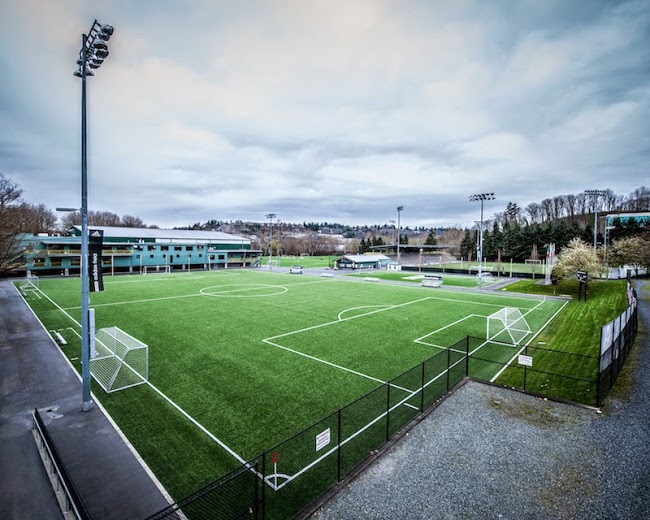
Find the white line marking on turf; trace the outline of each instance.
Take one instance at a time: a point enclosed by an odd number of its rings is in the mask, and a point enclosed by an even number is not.
[[[539,330],[539,331],[532,336],[528,341],[508,362],[502,369],[498,371],[496,375],[489,382],[494,382],[514,361],[523,350],[546,328],[549,324],[565,307],[570,302],[566,301],[547,321]]]
[[[100,304],[94,304],[90,305],[94,308],[101,307],[123,305],[138,303],[144,303],[160,301],[180,299],[196,297],[205,297],[206,295],[198,293],[194,293],[196,294],[184,295],[170,296],[166,297],[152,298],[137,300],[132,300],[117,302],[112,302]],[[82,307],[66,307],[67,310],[77,310]]]
[[[191,421],[196,426],[207,435],[215,442],[224,449],[231,455],[243,464],[248,463],[224,443],[215,436],[168,397],[161,391],[148,381],[147,384],[183,415]],[[48,296],[43,292],[44,296],[79,327],[82,325],[74,319]],[[78,334],[80,338],[82,337]]]
[[[247,465],[247,461],[214,435],[206,428],[160,390],[150,382],[147,382],[148,387],[149,386],[178,411],[211,439],[241,463]]]
[[[342,317],[344,313],[350,312],[356,310],[364,309],[369,308],[382,308],[393,307],[390,305],[366,305],[368,306],[363,306],[355,307],[347,309],[344,310],[339,313],[337,319],[342,322]]]

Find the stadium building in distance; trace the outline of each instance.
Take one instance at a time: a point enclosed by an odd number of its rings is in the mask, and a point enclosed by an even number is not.
[[[140,228],[89,226],[90,232],[96,230],[103,231],[102,266],[105,273],[147,273],[201,269],[236,268],[254,266],[260,261],[261,251],[252,248],[250,239],[221,232]],[[37,274],[76,274],[80,271],[81,251],[81,226],[72,227],[71,236],[35,236],[30,238],[23,253],[25,268]]]

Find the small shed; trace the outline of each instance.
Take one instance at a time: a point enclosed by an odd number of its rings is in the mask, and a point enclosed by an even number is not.
[[[384,255],[374,254],[376,255],[345,255],[335,259],[335,264],[337,268],[342,269],[348,268],[349,269],[376,269],[385,268],[391,261],[391,259]]]

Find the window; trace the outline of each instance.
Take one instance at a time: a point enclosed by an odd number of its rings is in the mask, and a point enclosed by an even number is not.
[[[154,257],[154,256],[152,253],[150,256],[150,259],[153,259]]]
[[[174,249],[176,251],[182,251],[182,246],[175,246]],[[178,258],[178,255],[177,256]]]
[[[169,246],[165,245],[161,246],[160,245],[160,250],[163,251],[167,251],[169,250]]]
[[[221,260],[225,260],[225,255],[221,254],[219,256],[218,254],[218,259]]]
[[[156,246],[150,245],[148,247],[147,245],[147,250],[150,251],[154,251],[156,250]]]
[[[194,250],[193,246],[186,246],[185,249],[187,251],[192,251]]]

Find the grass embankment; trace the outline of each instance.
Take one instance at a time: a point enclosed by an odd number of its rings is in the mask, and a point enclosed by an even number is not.
[[[627,306],[625,281],[590,281],[587,301],[578,300],[578,282],[574,280],[565,280],[556,285],[545,286],[532,280],[524,280],[512,284],[501,290],[551,296],[566,295],[572,297],[567,306],[532,342],[525,353],[533,358],[533,367],[525,372],[523,367],[514,365],[502,374],[496,382],[519,387],[524,386],[526,390],[560,398],[596,405],[596,383],[599,367],[600,341],[601,327],[622,313]]]

